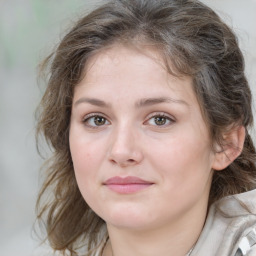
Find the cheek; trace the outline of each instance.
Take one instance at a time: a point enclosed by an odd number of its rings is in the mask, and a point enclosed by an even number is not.
[[[77,136],[75,132],[70,135],[70,149],[74,168],[75,174],[79,188],[82,194],[86,195],[88,191],[92,189],[96,181],[97,173],[95,170],[100,162],[100,155],[99,148],[94,144],[96,143],[91,143],[87,141],[81,136]]]
[[[94,198],[98,188],[100,186],[98,176],[97,168],[99,161],[97,158],[99,156],[94,148],[86,143],[86,144],[79,142],[75,142],[73,141],[70,146],[74,169],[76,180],[80,191],[84,199],[91,208],[94,209],[96,203]]]
[[[181,133],[180,136],[175,136],[168,140],[166,139],[164,143],[156,145],[153,147],[155,152],[152,155],[152,161],[156,166],[157,170],[161,170],[161,174],[163,178],[168,177],[168,181],[172,182],[173,186],[176,186],[176,184],[193,183],[193,182],[197,184],[201,178],[207,179],[211,169],[212,155],[209,143],[196,134],[187,132],[185,133]]]
[[[85,173],[89,172],[92,168],[93,165],[97,162],[97,158],[100,156],[100,152],[99,141],[94,139],[95,138],[86,134],[85,135],[84,129],[75,123],[76,124],[71,124],[70,134],[69,135],[69,139],[70,149],[74,167],[76,172],[81,172]]]
[[[74,167],[76,173],[77,172],[82,172],[87,164],[87,162],[90,162],[91,157],[92,159],[90,151],[87,150],[87,147],[84,146],[83,143],[78,141],[79,140],[71,139],[70,142],[70,149]]]
[[[181,209],[190,207],[196,203],[203,195],[208,196],[208,191],[211,184],[211,154],[207,145],[202,144],[197,140],[190,140],[188,137],[184,136],[181,138],[172,140],[172,143],[167,144],[160,150],[155,153],[159,155],[155,159],[156,168],[161,177],[163,192],[164,190],[163,197],[172,205],[176,205],[176,207]]]

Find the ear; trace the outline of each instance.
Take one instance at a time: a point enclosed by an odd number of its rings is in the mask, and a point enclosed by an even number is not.
[[[222,170],[224,169],[232,163],[241,153],[243,148],[245,137],[245,130],[244,126],[237,126],[233,128],[228,133],[223,136],[223,140],[224,140],[222,145],[218,145],[216,150],[212,167],[212,169],[217,170]]]

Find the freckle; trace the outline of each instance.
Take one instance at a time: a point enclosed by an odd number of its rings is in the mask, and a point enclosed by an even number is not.
[[[89,154],[86,154],[86,158],[91,158],[91,154],[87,153]]]

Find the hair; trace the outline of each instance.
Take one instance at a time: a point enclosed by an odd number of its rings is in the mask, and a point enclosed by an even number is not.
[[[222,137],[233,127],[244,126],[246,130],[245,143],[240,155],[224,170],[214,172],[209,199],[209,205],[222,197],[251,190],[256,187],[255,147],[247,130],[253,125],[252,105],[252,97],[244,71],[244,60],[236,37],[232,31],[219,17],[213,10],[196,0],[112,0],[102,5],[78,21],[62,40],[57,48],[42,64],[42,70],[49,68],[48,84],[44,95],[39,106],[38,115],[37,138],[42,133],[52,150],[53,156],[47,163],[45,169],[45,180],[37,200],[38,219],[42,220],[46,215],[46,221],[45,225],[48,239],[53,249],[72,255],[77,255],[76,248],[86,240],[89,255],[97,245],[98,235],[105,222],[93,212],[84,200],[79,191],[75,177],[69,146],[69,129],[74,87],[78,84],[84,73],[84,68],[90,57],[106,47],[118,42],[131,44],[148,43],[155,46],[162,55],[169,71],[179,76],[190,76],[193,80],[193,87],[209,130],[212,141],[224,146],[225,141]]]

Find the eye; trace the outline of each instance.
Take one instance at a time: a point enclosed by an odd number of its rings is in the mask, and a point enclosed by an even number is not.
[[[109,125],[110,123],[106,118],[100,115],[95,114],[91,114],[91,115],[85,117],[83,121],[84,124],[89,127],[95,128],[106,125]]]
[[[150,124],[148,125],[157,126],[166,126],[170,125],[174,122],[175,122],[173,117],[172,119],[169,115],[163,114],[155,114],[151,115],[147,120],[146,123]]]

